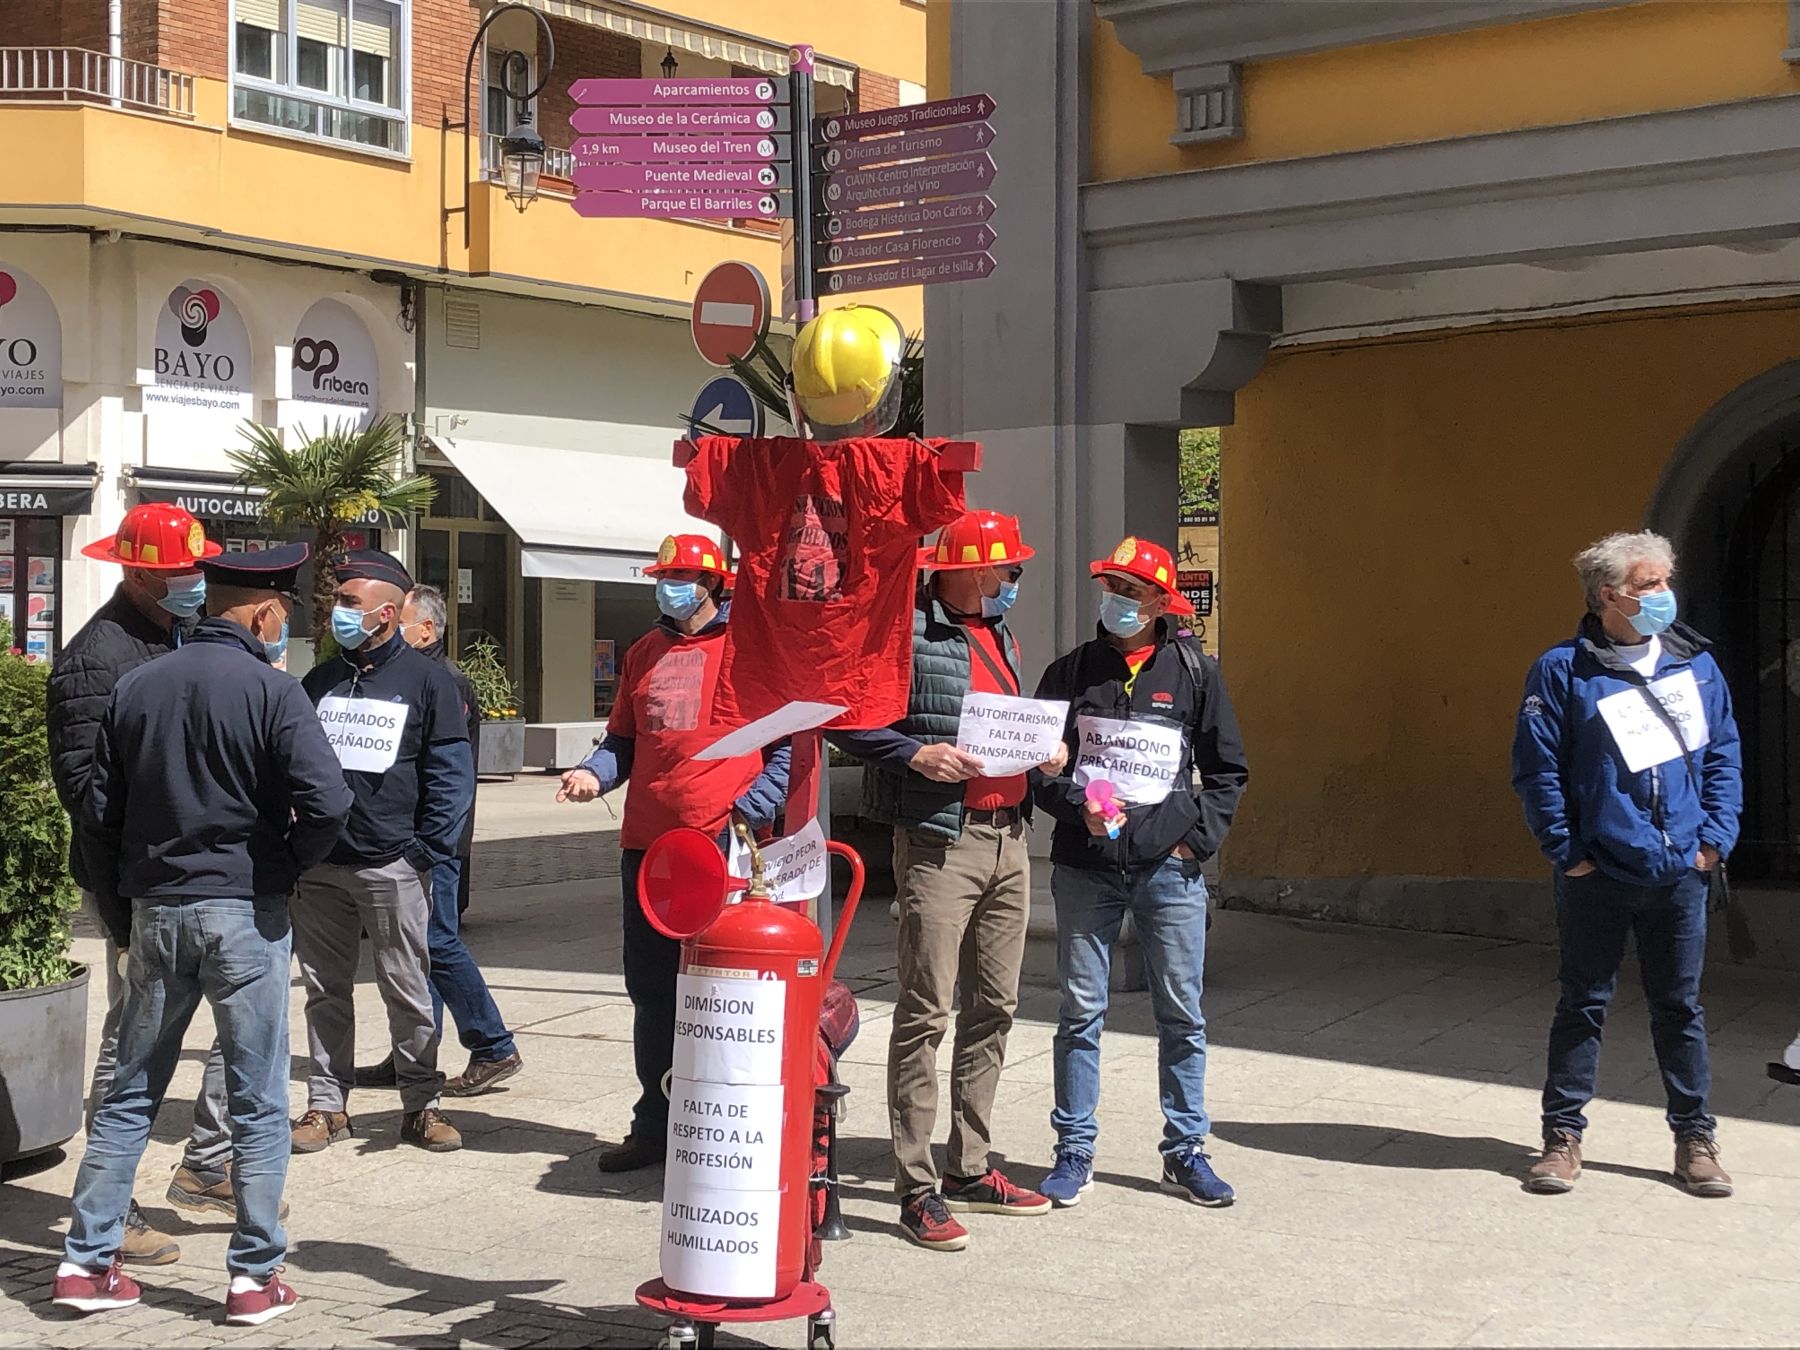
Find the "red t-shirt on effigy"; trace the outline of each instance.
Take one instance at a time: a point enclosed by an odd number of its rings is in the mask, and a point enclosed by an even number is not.
[[[660,624],[629,647],[621,665],[617,700],[607,720],[607,732],[634,740],[629,789],[621,825],[620,847],[645,850],[662,834],[681,825],[716,836],[721,833],[736,802],[764,768],[760,753],[706,762],[693,756],[715,739],[713,708],[720,666],[730,624],[718,624],[696,635],[683,635]]]
[[[867,437],[820,443],[791,437],[702,437],[687,468],[686,510],[725,529],[740,553],[731,620],[715,706],[719,724],[734,725],[757,718],[798,699],[838,703],[850,709],[833,727],[885,727],[905,715],[909,689],[913,609],[919,540],[965,511],[962,473],[943,469],[930,445],[913,439]]]

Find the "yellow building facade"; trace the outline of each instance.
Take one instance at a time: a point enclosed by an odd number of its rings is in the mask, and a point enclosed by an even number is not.
[[[991,446],[978,489],[1018,499],[1067,574],[1120,533],[1175,534],[1174,437],[1180,427],[1223,425],[1221,569],[1230,576],[1231,634],[1221,653],[1250,749],[1252,783],[1223,859],[1227,897],[1274,911],[1511,936],[1548,932],[1549,881],[1510,787],[1509,750],[1525,670],[1542,650],[1573,633],[1582,604],[1569,559],[1610,529],[1660,528],[1680,547],[1683,613],[1717,641],[1745,735],[1749,801],[1735,873],[1770,960],[1796,960],[1786,894],[1799,882],[1800,532],[1789,542],[1800,447],[1800,244],[1788,194],[1800,190],[1800,7],[1767,2],[1270,5],[1230,0],[1101,0],[1034,11],[1036,27],[1005,32],[983,5],[934,8],[933,73],[958,89],[984,88],[997,98],[1001,137],[1031,135],[1055,185],[995,217],[1003,239],[1025,211],[1058,264],[1045,287],[928,301],[935,360],[960,351],[962,373],[930,371],[934,407]],[[977,338],[991,331],[1039,332],[1056,388],[1005,378]],[[1063,648],[1090,623],[1078,576],[1041,601],[1026,638]]]

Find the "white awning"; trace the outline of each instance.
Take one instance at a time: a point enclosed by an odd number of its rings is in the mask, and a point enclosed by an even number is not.
[[[535,577],[650,584],[640,569],[653,560],[662,541],[670,533],[693,532],[718,536],[717,528],[688,516],[681,503],[687,476],[667,459],[437,436],[430,439],[520,538],[522,574]]]
[[[788,49],[743,34],[697,27],[691,21],[641,6],[601,0],[523,0],[528,4],[548,15],[596,27],[655,46],[686,52],[775,75],[789,73]],[[854,90],[856,81],[856,67],[815,55],[815,81]]]

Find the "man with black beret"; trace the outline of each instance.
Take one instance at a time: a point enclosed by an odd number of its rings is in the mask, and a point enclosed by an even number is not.
[[[295,948],[305,985],[310,1062],[308,1109],[292,1129],[295,1152],[317,1152],[353,1133],[346,1100],[354,1079],[354,985],[363,931],[374,945],[376,983],[387,1009],[405,1141],[435,1153],[461,1148],[461,1135],[438,1108],[444,1079],[437,1066],[439,1039],[428,972],[431,872],[438,863],[454,857],[475,782],[463,699],[447,669],[405,643],[399,619],[412,579],[400,561],[377,549],[349,551],[339,562],[331,630],[341,653],[311,670],[303,680],[355,799],[335,849],[301,879],[294,908]]]
[[[112,1080],[93,1119],[72,1201],[72,1219],[53,1293],[55,1303],[86,1313],[132,1306],[141,1290],[118,1266],[133,1178],[181,1050],[184,1033],[202,998],[211,1006],[224,1064],[232,1155],[228,1178],[235,1229],[227,1250],[226,1323],[256,1325],[293,1308],[296,1296],[277,1275],[288,1246],[280,1214],[290,1146],[288,1127],[290,892],[302,871],[327,856],[351,807],[351,793],[313,710],[294,680],[270,667],[285,653],[290,611],[307,546],[294,544],[251,555],[203,558],[207,614],[176,651],[132,670],[119,681],[100,724],[77,837],[101,913],[129,958]]]

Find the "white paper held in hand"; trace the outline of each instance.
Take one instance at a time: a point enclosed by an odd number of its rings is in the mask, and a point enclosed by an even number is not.
[[[1051,759],[1062,740],[1070,705],[1065,701],[1040,701],[971,690],[963,696],[958,726],[956,748],[980,760],[988,777],[1003,777],[1021,774]]]
[[[820,702],[796,701],[732,731],[695,754],[693,759],[707,761],[732,758],[753,752],[782,739],[823,726],[848,710],[845,706]]]

